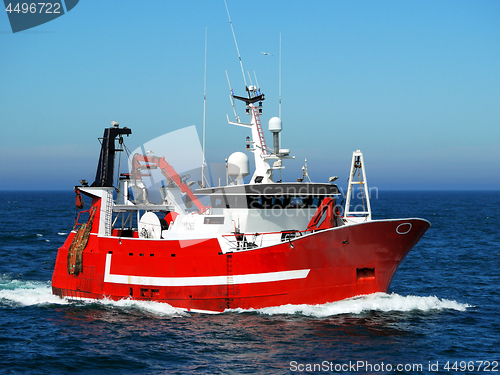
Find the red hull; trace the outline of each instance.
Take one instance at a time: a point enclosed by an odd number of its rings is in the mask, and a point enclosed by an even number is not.
[[[374,221],[324,230],[272,246],[223,254],[217,239],[195,240],[158,240],[131,238],[103,237],[92,234],[83,253],[83,271],[77,275],[69,275],[67,266],[68,250],[76,232],[71,233],[63,246],[59,249],[52,281],[53,293],[62,297],[100,299],[107,298],[116,300],[126,298],[164,302],[176,307],[194,311],[198,310],[220,312],[230,308],[256,309],[287,304],[322,304],[364,294],[387,291],[397,267],[430,226],[429,222],[419,219]]]

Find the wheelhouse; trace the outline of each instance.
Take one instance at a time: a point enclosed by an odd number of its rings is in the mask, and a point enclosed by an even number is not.
[[[301,209],[318,208],[325,197],[334,197],[340,195],[339,191],[336,185],[320,183],[280,183],[276,184],[265,184],[239,185],[201,189],[195,190],[195,195],[200,196],[210,196],[211,206],[214,210],[220,208],[227,209]]]

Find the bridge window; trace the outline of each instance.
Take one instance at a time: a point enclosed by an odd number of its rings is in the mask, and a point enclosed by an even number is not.
[[[215,195],[210,197],[212,206],[214,208],[230,208],[267,209],[292,209],[315,208],[319,207],[325,196],[285,196],[247,195]]]

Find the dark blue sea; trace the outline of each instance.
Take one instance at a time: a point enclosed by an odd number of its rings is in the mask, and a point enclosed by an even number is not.
[[[388,294],[378,294],[317,306],[285,306],[254,311],[230,311],[219,315],[187,314],[164,304],[127,301],[113,302],[68,302],[51,295],[51,278],[57,251],[72,227],[75,214],[73,192],[15,192],[1,191],[0,196],[0,374],[55,374],[77,373],[108,374],[248,374],[333,373],[408,374],[498,373],[500,369],[500,241],[499,222],[500,192],[379,192],[378,197],[372,196],[373,218],[420,217],[429,220],[432,226],[398,269]]]

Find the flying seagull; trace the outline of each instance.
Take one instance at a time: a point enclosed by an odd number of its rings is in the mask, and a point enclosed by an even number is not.
[[[274,56],[272,54],[265,52],[259,52],[265,55],[267,55]]]

